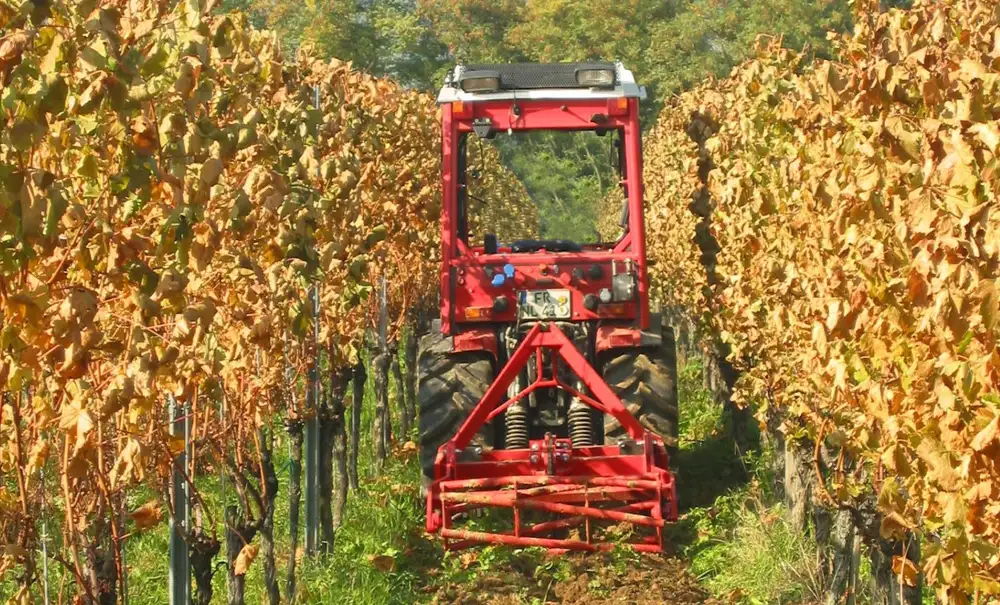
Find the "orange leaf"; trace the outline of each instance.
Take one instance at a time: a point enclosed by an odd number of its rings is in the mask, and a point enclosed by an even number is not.
[[[3,549],[0,552],[3,556],[9,557],[18,560],[25,560],[31,555],[28,551],[16,544],[10,543],[4,545]]]
[[[162,512],[160,504],[157,500],[150,500],[128,515],[135,522],[138,529],[143,530],[153,527],[160,523],[162,519]]]
[[[893,573],[900,577],[902,582],[907,586],[916,586],[918,577],[918,570],[915,564],[907,558],[899,556],[894,556],[892,562]]]
[[[995,416],[991,422],[982,430],[976,435],[972,441],[971,446],[974,451],[979,452],[983,451],[996,441],[998,436],[998,429],[1000,429],[1000,416]]]
[[[396,565],[396,561],[394,557],[386,555],[377,555],[371,554],[367,556],[367,560],[377,569],[382,572],[391,572],[395,570]]]
[[[68,405],[63,407],[60,420],[60,428],[67,431],[76,429],[78,435],[86,434],[93,428],[94,424],[88,412],[75,405]]]
[[[470,550],[465,552],[461,555],[459,559],[463,569],[468,569],[473,563],[477,561],[479,555],[474,551]]]
[[[257,555],[259,549],[258,545],[250,544],[246,544],[240,551],[234,564],[234,575],[244,575],[252,564]]]

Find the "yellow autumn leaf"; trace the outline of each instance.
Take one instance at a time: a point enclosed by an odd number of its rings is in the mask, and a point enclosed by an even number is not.
[[[1000,146],[1000,130],[995,124],[977,123],[969,127],[969,132],[972,133],[995,154]]]
[[[67,431],[71,430],[75,430],[78,438],[84,435],[91,430],[94,426],[93,420],[88,411],[84,410],[76,403],[66,405],[62,408],[60,418],[59,428]]]
[[[259,547],[256,545],[251,543],[243,546],[238,555],[234,563],[234,568],[233,573],[236,575],[245,575],[258,553]]]
[[[2,552],[5,557],[9,557],[16,560],[24,560],[31,556],[29,552],[19,545],[13,543],[9,543],[4,545]]]
[[[995,416],[973,439],[970,445],[973,451],[980,452],[997,443],[998,435],[1000,432],[1000,416]]]
[[[44,464],[49,451],[49,442],[43,439],[34,442],[28,455],[25,474],[31,478]]]
[[[136,526],[139,530],[144,530],[149,529],[157,525],[161,522],[163,517],[161,507],[159,501],[155,500],[150,500],[135,510],[129,513],[129,517],[135,522]]]
[[[901,583],[907,586],[916,586],[919,575],[919,571],[915,563],[908,558],[895,555],[892,560],[892,569],[894,574],[901,579]]]
[[[384,572],[391,572],[395,570],[396,564],[396,560],[394,557],[387,555],[368,554],[367,557],[368,562],[379,571]]]

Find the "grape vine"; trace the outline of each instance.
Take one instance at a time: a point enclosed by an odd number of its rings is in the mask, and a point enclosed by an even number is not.
[[[880,514],[873,532],[887,538],[922,537],[922,562],[896,556],[892,569],[910,584],[920,569],[946,602],[967,602],[971,594],[1000,594],[1000,431],[1000,372],[997,269],[1000,262],[997,165],[1000,146],[1000,12],[992,0],[918,2],[912,9],[878,13],[877,7],[859,6],[855,33],[835,39],[839,59],[805,64],[801,55],[763,40],[759,57],[736,68],[728,79],[707,83],[671,102],[646,142],[647,220],[654,281],[663,301],[682,307],[731,349],[730,359],[742,373],[733,398],[760,403],[763,418],[780,412],[787,439],[805,438],[842,452],[823,472],[820,499],[853,509],[873,500]]]
[[[0,543],[0,576],[16,571],[20,598],[25,600],[38,580],[39,524],[46,501],[50,517],[62,519],[52,557],[75,581],[78,594],[91,601],[113,592],[117,574],[106,574],[96,553],[109,558],[121,578],[121,547],[130,532],[145,530],[169,514],[167,492],[172,460],[184,446],[168,434],[168,401],[186,407],[195,443],[186,477],[197,488],[196,473],[222,469],[230,475],[252,522],[267,515],[270,436],[277,421],[316,413],[317,402],[290,396],[322,350],[331,373],[351,367],[378,313],[372,286],[385,276],[394,338],[414,307],[437,295],[440,195],[439,113],[432,97],[356,71],[347,63],[319,61],[307,48],[287,60],[272,33],[254,30],[242,14],[217,15],[206,1],[103,0],[93,2],[1,3],[0,76],[4,82],[0,128],[0,389]],[[536,222],[524,188],[498,162],[485,162],[492,195],[486,225],[511,234]],[[248,541],[233,568],[240,575],[259,548]],[[187,538],[215,540],[211,509],[203,507],[205,532]],[[162,495],[144,504],[132,496],[141,484]],[[310,335],[317,319],[320,333],[315,347]],[[317,318],[311,292],[319,295]]]

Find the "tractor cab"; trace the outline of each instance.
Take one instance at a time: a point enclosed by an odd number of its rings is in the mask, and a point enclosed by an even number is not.
[[[445,300],[440,321],[446,334],[462,334],[480,327],[531,320],[635,322],[639,329],[649,327],[641,186],[642,166],[638,102],[647,96],[644,88],[636,84],[631,72],[618,63],[566,63],[560,64],[459,65],[452,71],[438,97],[443,113],[442,295]],[[494,233],[481,234],[476,242],[470,235],[469,198],[474,167],[469,167],[469,150],[476,140],[511,136],[537,131],[588,131],[614,140],[619,181],[624,194],[620,238],[609,242],[584,242],[565,239],[526,239],[500,242]],[[488,201],[489,191],[481,194]]]
[[[649,309],[643,214],[639,104],[646,92],[620,63],[570,63],[562,64],[458,65],[449,75],[438,98],[442,108],[441,319],[419,340],[417,361],[420,455],[427,505],[426,529],[444,540],[447,549],[489,543],[590,551],[611,547],[601,540],[609,526],[626,522],[637,530],[629,546],[640,551],[661,551],[664,524],[677,518],[676,487],[671,469],[677,444],[677,371],[672,333]],[[473,142],[545,130],[562,132],[589,131],[617,142],[615,159],[624,201],[619,237],[605,243],[550,237],[502,241],[494,233],[470,234],[471,176],[468,153]],[[484,507],[510,513],[512,532],[488,533],[462,527],[468,511]]]

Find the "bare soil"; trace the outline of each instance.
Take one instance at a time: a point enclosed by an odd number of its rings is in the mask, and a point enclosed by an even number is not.
[[[441,604],[450,603],[461,605],[518,605],[536,603],[574,605],[648,605],[668,603],[676,605],[702,604],[719,605],[723,602],[711,597],[690,573],[685,562],[671,557],[655,555],[645,555],[632,562],[615,564],[610,555],[592,554],[580,555],[561,555],[569,558],[571,572],[567,578],[559,580],[546,573],[537,573],[533,563],[514,561],[480,575],[473,580],[458,584],[445,585],[437,590],[432,602]]]

